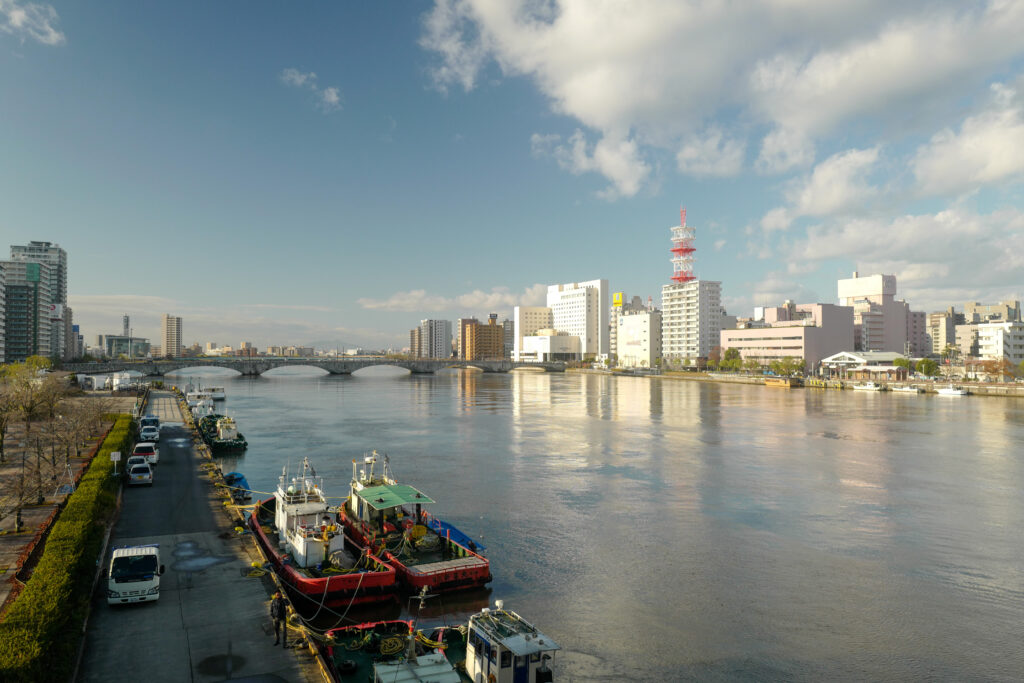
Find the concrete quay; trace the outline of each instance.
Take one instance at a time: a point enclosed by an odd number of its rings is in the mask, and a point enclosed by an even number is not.
[[[281,681],[319,683],[324,678],[308,647],[274,648],[273,626],[269,614],[269,600],[274,587],[273,576],[247,577],[252,562],[263,562],[248,536],[235,533],[237,522],[231,518],[215,488],[204,473],[174,393],[153,390],[146,412],[158,415],[161,421],[160,461],[155,470],[153,487],[124,488],[119,518],[113,530],[88,624],[77,680],[82,682],[139,681],[235,681],[264,682]],[[161,580],[159,601],[120,606],[106,605],[106,572],[112,547],[159,542],[161,561],[167,569]]]

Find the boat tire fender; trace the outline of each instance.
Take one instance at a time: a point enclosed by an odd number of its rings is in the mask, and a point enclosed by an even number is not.
[[[356,672],[358,666],[355,660],[347,659],[340,662],[337,667],[340,675],[345,676]]]

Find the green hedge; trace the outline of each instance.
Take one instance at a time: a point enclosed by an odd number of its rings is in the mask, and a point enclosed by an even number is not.
[[[115,505],[120,479],[112,476],[113,464],[108,457],[111,452],[120,451],[126,457],[134,439],[134,425],[129,415],[120,415],[57,519],[47,539],[44,551],[29,581],[0,624],[0,681],[67,681],[73,672],[83,623],[90,607],[92,583],[105,532],[106,522]]]

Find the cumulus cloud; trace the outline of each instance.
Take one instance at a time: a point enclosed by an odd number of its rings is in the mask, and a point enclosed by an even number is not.
[[[591,148],[582,130],[578,130],[563,144],[560,136],[534,134],[531,138],[531,148],[534,156],[549,156],[555,159],[562,168],[577,175],[587,172],[597,171],[612,181],[612,185],[597,194],[603,198],[615,199],[621,196],[635,196],[650,173],[650,166],[639,157],[637,141],[618,137],[604,137]]]
[[[26,38],[34,40],[45,45],[59,45],[64,43],[66,39],[63,33],[54,27],[58,19],[58,14],[51,5],[32,3],[22,3],[17,0],[0,0],[0,31],[19,37],[23,42]]]
[[[991,108],[965,119],[958,132],[947,128],[934,135],[929,142],[918,149],[911,165],[922,192],[928,194],[958,193],[972,190],[980,186],[1020,177],[1024,172],[1024,108],[1017,91],[1002,84],[993,84],[992,91],[994,96]]]
[[[971,298],[998,300],[1021,288],[1020,273],[1024,271],[1024,213],[1016,209],[1005,209],[986,214],[976,213],[957,205],[933,214],[904,215],[894,219],[859,218],[813,226],[787,250],[795,262],[818,263],[834,259],[855,259],[858,270],[896,274],[902,295],[915,307],[944,308],[952,301],[964,301]]]
[[[711,127],[699,135],[695,135],[688,138],[678,152],[676,157],[679,170],[684,173],[696,176],[713,176],[724,177],[737,175],[742,170],[746,146],[744,141],[725,138],[719,127]]]
[[[772,209],[762,218],[761,227],[767,231],[787,229],[792,221],[801,216],[825,216],[844,213],[860,206],[879,191],[867,181],[878,160],[879,152],[878,147],[869,149],[854,149],[839,153],[818,164],[809,175],[792,183],[786,194],[791,206]]]
[[[331,86],[321,88],[318,84],[317,74],[313,72],[303,72],[294,68],[285,68],[280,75],[280,80],[288,86],[309,89],[314,94],[318,108],[327,113],[341,109],[341,96],[339,87]]]
[[[776,173],[813,164],[817,142],[854,118],[895,121],[906,126],[909,114],[922,112],[922,102],[957,102],[974,93],[991,75],[1024,52],[1024,4],[997,0],[965,7],[961,2],[912,0],[900,4],[878,0],[840,4],[801,0],[746,2],[742,13],[730,4],[709,0],[638,0],[634,2],[584,3],[573,0],[508,0],[437,0],[425,17],[420,45],[435,57],[430,73],[437,88],[472,90],[489,71],[529,79],[548,100],[551,110],[579,124],[595,148],[589,163],[564,164],[571,172],[604,174],[618,196],[631,196],[637,187],[653,181],[653,158],[667,150],[676,154],[680,172],[697,175],[733,175],[743,166],[744,141],[763,134],[756,166],[761,173]],[[600,162],[599,150],[610,150],[617,161]],[[718,131],[706,127],[715,120]]]
[[[477,290],[452,297],[431,294],[422,289],[398,292],[383,300],[364,298],[358,300],[359,305],[367,309],[371,309],[404,312],[466,312],[470,311],[478,313],[508,311],[515,306],[536,306],[545,304],[546,285],[536,284],[518,293],[514,293],[503,287],[495,287],[489,291]]]

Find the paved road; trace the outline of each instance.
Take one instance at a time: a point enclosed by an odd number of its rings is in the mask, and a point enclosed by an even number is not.
[[[113,531],[111,546],[159,543],[166,571],[161,582],[161,598],[154,602],[112,607],[106,604],[104,579],[94,599],[79,681],[102,681],[226,681],[322,681],[306,650],[273,648],[273,628],[268,615],[270,580],[242,576],[255,556],[248,538],[235,536],[228,528],[221,501],[200,471],[174,397],[168,392],[154,392],[149,411],[161,417],[160,459],[152,487],[125,487],[120,517]]]

